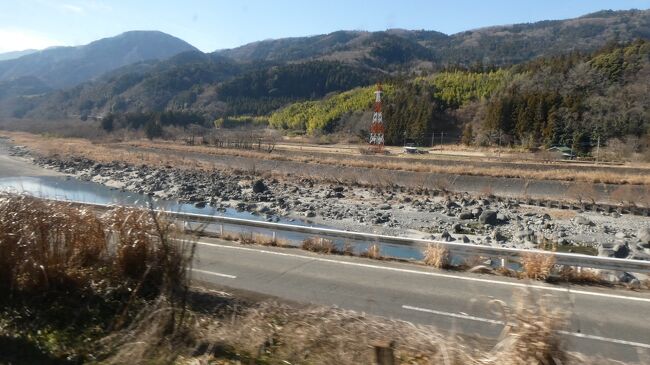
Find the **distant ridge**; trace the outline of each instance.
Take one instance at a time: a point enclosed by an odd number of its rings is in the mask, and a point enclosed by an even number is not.
[[[114,37],[101,39],[86,45],[75,47],[56,47],[34,52],[21,57],[0,62],[0,82],[27,76],[36,77],[52,88],[66,88],[93,79],[107,72],[123,66],[146,60],[163,60],[182,52],[196,50],[193,46],[180,39],[158,31],[130,31]]]
[[[13,51],[4,53],[0,53],[0,61],[2,61],[14,59],[19,58],[23,56],[37,52],[39,50],[31,49],[27,49],[29,50]]]

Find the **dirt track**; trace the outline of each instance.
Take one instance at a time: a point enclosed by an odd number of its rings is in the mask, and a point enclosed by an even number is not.
[[[9,149],[11,145],[5,138],[0,138],[0,178],[23,176],[39,176],[62,175],[57,172],[52,170],[47,170],[32,164],[31,162],[19,157],[9,155]]]

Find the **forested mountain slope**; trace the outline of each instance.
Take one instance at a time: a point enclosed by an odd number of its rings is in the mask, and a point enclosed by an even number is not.
[[[371,108],[373,84],[378,81],[384,82],[386,96],[387,143],[398,144],[407,139],[420,144],[429,144],[433,133],[444,133],[447,138],[488,144],[498,141],[529,146],[559,144],[591,145],[594,140],[629,135],[642,136],[648,133],[648,105],[649,65],[650,11],[605,11],[574,19],[485,28],[451,35],[430,31],[389,30],[384,32],[342,31],[320,36],[263,41],[232,49],[207,54],[194,50],[180,53],[165,60],[142,60],[116,69],[76,86],[56,91],[36,76],[0,82],[0,117],[57,118],[111,117],[133,127],[160,122],[183,125],[198,122],[207,125],[236,126],[240,122],[268,123],[275,128],[292,132],[316,134],[333,132],[364,133],[370,121],[366,113]]]

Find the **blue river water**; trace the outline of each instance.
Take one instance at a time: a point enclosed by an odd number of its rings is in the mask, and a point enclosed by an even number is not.
[[[0,178],[0,191],[29,194],[36,197],[90,203],[125,205],[129,206],[148,207],[151,203],[155,209],[160,209],[169,211],[223,216],[254,220],[266,220],[266,217],[231,208],[219,210],[208,205],[203,208],[199,208],[191,204],[159,199],[140,194],[112,188],[93,182],[82,181],[69,177],[54,176],[28,177],[16,177]],[[382,255],[403,259],[422,259],[423,255],[419,248],[389,244],[378,242]],[[276,237],[296,245],[306,238],[304,234],[278,232]],[[351,241],[335,240],[335,244],[341,248],[346,244],[352,245],[356,253],[364,252],[368,247],[369,243]],[[333,228],[308,222],[278,217],[277,222],[291,224],[313,226],[324,228]],[[229,225],[224,225],[225,231],[235,235],[243,233],[242,228]],[[271,236],[271,232],[264,229],[255,229],[245,228],[247,232],[251,232],[258,235]],[[218,227],[211,225],[203,229],[216,231]]]

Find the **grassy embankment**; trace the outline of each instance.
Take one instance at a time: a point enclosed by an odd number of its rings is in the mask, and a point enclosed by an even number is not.
[[[269,160],[331,165],[358,168],[368,168],[383,172],[398,171],[407,171],[440,174],[465,175],[516,178],[531,180],[546,180],[571,181],[585,183],[602,183],[628,185],[641,185],[650,186],[650,174],[638,174],[628,173],[621,169],[613,168],[607,171],[581,171],[577,166],[576,170],[558,169],[510,168],[483,166],[473,166],[469,168],[461,162],[456,165],[439,165],[401,161],[397,158],[377,162],[344,157],[339,155],[315,158],[298,152],[291,154],[266,153],[254,151],[211,147],[207,146],[189,146],[171,142],[142,140],[117,143],[94,143],[86,139],[46,137],[32,134],[16,132],[0,132],[0,134],[13,138],[17,144],[25,145],[42,155],[81,156],[101,162],[122,161],[133,164],[168,165],[189,168],[214,168],[214,164],[188,157],[184,157],[182,153],[198,153],[207,155],[232,156]],[[354,181],[354,175],[349,178]]]

